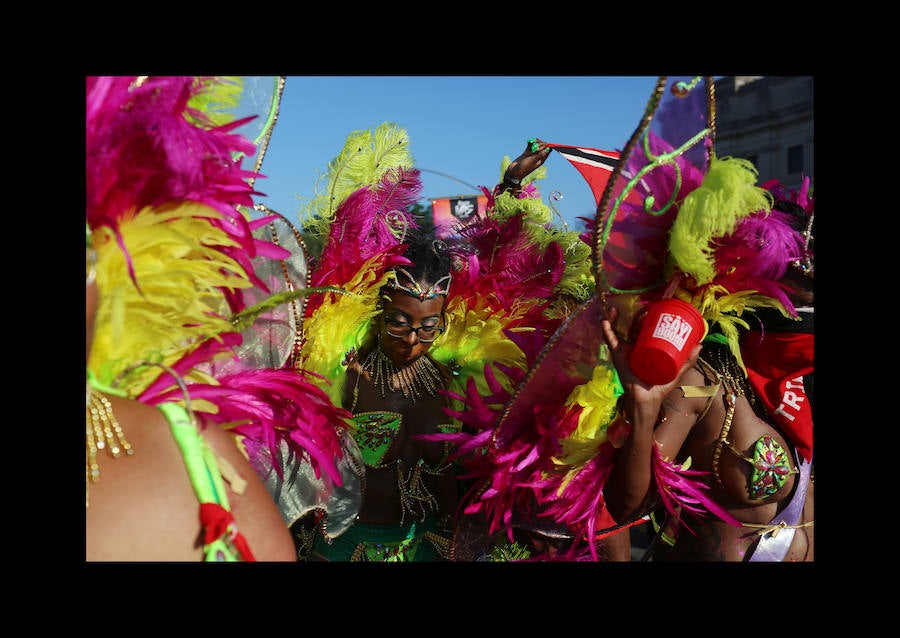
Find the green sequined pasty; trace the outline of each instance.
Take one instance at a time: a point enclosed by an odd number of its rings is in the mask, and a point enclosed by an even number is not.
[[[383,459],[400,430],[401,422],[401,414],[394,412],[374,412],[363,412],[353,415],[357,428],[354,437],[360,449],[365,465],[375,468],[381,467]]]
[[[752,462],[754,468],[751,479],[750,491],[752,499],[761,499],[776,493],[784,484],[788,476],[797,470],[791,468],[789,458],[786,452],[778,442],[771,435],[764,435],[756,442]]]

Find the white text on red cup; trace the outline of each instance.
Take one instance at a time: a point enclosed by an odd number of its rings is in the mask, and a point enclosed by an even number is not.
[[[693,329],[692,325],[687,321],[683,320],[679,315],[668,313],[661,313],[651,337],[662,339],[672,344],[677,350],[681,351]]]

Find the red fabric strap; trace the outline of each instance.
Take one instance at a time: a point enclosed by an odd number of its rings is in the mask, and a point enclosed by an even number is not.
[[[201,524],[204,530],[204,544],[208,545],[217,539],[227,536],[229,541],[240,554],[242,559],[246,561],[256,561],[243,535],[238,531],[232,513],[216,503],[201,503],[200,510],[200,516]]]

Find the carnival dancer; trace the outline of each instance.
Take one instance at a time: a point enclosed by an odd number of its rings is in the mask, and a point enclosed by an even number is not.
[[[772,210],[773,195],[755,184],[757,173],[751,163],[737,158],[717,158],[714,152],[714,101],[711,78],[660,79],[642,119],[622,153],[591,224],[597,289],[592,299],[578,308],[556,333],[497,420],[491,434],[495,458],[506,458],[477,502],[471,505],[506,527],[524,503],[540,503],[541,515],[578,533],[567,559],[598,558],[596,543],[611,530],[642,520],[657,506],[668,520],[657,520],[667,538],[677,537],[683,556],[711,560],[748,560],[759,538],[792,538],[789,553],[757,552],[767,560],[808,560],[812,555],[812,489],[800,440],[811,439],[811,420],[800,439],[776,424],[760,402],[751,410],[739,339],[759,310],[770,309],[787,318],[798,318],[783,278],[791,263],[807,264],[809,227],[805,236]],[[635,335],[645,308],[652,301],[674,296],[693,305],[707,322],[709,356],[692,369],[699,347],[688,360],[681,378],[664,387],[644,384],[630,371],[628,334]],[[782,386],[807,372],[804,364],[777,376]],[[727,538],[719,547],[701,534],[712,531]],[[481,398],[469,394],[468,405],[477,406]],[[797,199],[812,205],[806,189]],[[770,396],[765,403],[777,410],[778,400]],[[541,389],[553,386],[559,396]]]
[[[86,557],[88,561],[297,560],[292,541],[278,510],[231,431],[255,434],[258,453],[285,439],[296,454],[308,456],[321,473],[336,473],[332,459],[339,450],[333,427],[304,419],[308,406],[326,395],[288,371],[242,368],[234,350],[241,342],[240,326],[251,325],[258,311],[242,302],[241,291],[266,286],[254,271],[253,260],[282,260],[290,255],[281,247],[253,239],[253,225],[241,209],[252,206],[252,179],[259,175],[241,168],[241,159],[254,151],[253,142],[231,131],[247,121],[230,116],[243,82],[239,77],[116,77],[88,77],[86,88],[87,346],[86,468]],[[231,361],[229,375],[211,373],[222,359]]]
[[[489,560],[491,539],[469,534],[465,543],[458,542],[463,511],[457,506],[467,485],[450,440],[465,424],[456,414],[467,386],[487,389],[495,385],[509,392],[528,368],[528,362],[563,319],[564,311],[553,311],[554,289],[585,292],[578,273],[589,251],[566,253],[568,243],[581,243],[575,233],[555,233],[546,227],[552,213],[544,204],[536,221],[537,198],[516,196],[520,191],[535,192],[525,183],[503,185],[489,192],[492,212],[503,199],[517,210],[468,221],[443,242],[423,234],[409,209],[421,187],[404,130],[386,122],[373,131],[354,131],[329,169],[327,185],[302,216],[304,229],[321,239],[322,253],[311,259],[311,287],[331,286],[342,291],[308,298],[297,367],[321,374],[321,386],[338,404],[354,413],[354,439],[360,451],[358,515],[350,521],[338,498],[320,504],[293,525],[299,548],[312,560],[420,561],[425,560]],[[518,164],[522,180],[541,165],[549,151],[534,146]]]
[[[652,556],[655,561],[810,561],[814,560],[813,510],[814,504],[812,408],[807,386],[813,371],[813,268],[811,244],[813,201],[808,178],[799,192],[791,193],[777,184],[766,184],[778,199],[770,212],[763,211],[740,222],[731,234],[717,239],[716,266],[723,283],[729,277],[748,278],[755,274],[776,283],[788,298],[783,308],[760,308],[739,333],[739,348],[735,352],[720,332],[713,331],[704,342],[699,358],[672,385],[651,387],[633,376],[628,363],[629,346],[606,324],[605,335],[625,387],[625,406],[632,431],[624,440],[605,492],[611,506],[622,519],[653,509],[659,498],[649,474],[652,456],[669,450],[673,460],[702,473],[710,495],[737,521],[737,525],[677,510],[663,514]]]

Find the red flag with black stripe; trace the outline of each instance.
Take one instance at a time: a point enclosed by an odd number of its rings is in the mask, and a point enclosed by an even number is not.
[[[620,153],[616,151],[609,151],[592,148],[558,144],[547,144],[546,146],[556,150],[564,156],[582,175],[590,186],[596,202],[599,205],[609,180],[619,161]]]
[[[606,210],[587,220],[589,230],[595,230],[598,224],[609,231],[601,255],[607,286],[622,290],[646,289],[657,284],[665,265],[663,258],[668,230],[672,222],[672,215],[659,217],[643,214],[643,196],[639,188],[632,188],[618,207],[613,206],[614,200],[621,196],[628,182],[628,175],[620,173],[617,183],[611,191]],[[612,176],[621,161],[621,152],[586,147],[548,143],[547,146],[561,153],[581,174],[590,186],[598,208]],[[616,210],[615,224],[611,224],[607,216]]]

